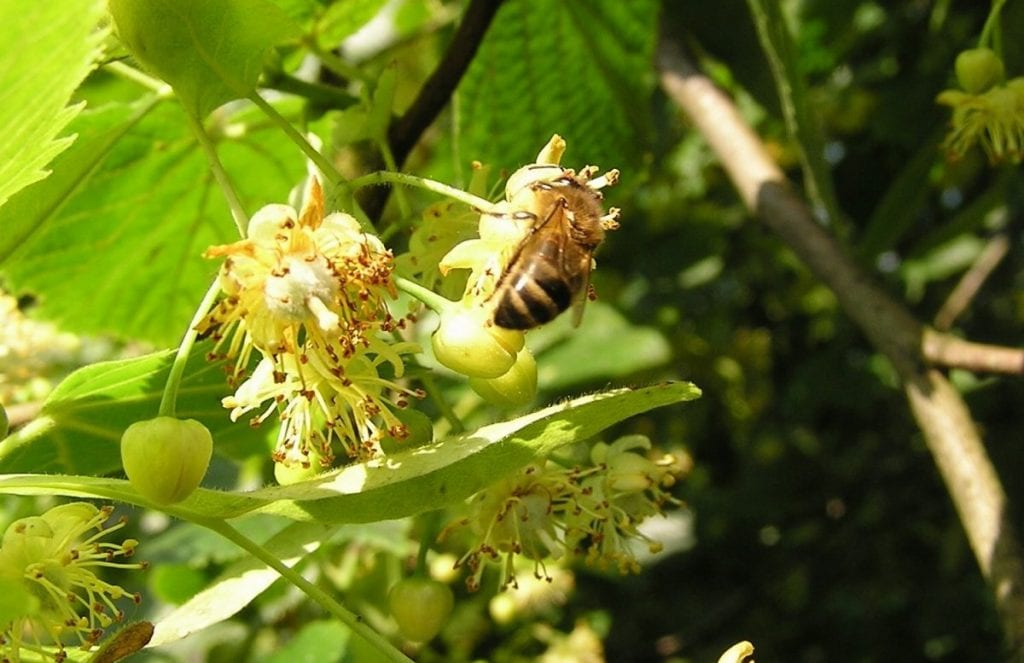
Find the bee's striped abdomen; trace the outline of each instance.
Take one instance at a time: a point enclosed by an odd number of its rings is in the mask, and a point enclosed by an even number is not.
[[[548,262],[534,261],[528,268],[518,275],[514,282],[510,283],[502,292],[496,308],[494,318],[495,324],[503,328],[525,330],[547,323],[569,307],[573,296],[572,290],[563,277]]]

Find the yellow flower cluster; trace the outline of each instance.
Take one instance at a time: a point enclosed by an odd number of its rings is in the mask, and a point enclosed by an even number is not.
[[[239,384],[234,395],[223,399],[234,420],[246,413],[260,410],[252,420],[255,426],[276,412],[282,424],[273,457],[279,464],[308,466],[313,462],[328,467],[333,461],[332,443],[337,440],[350,458],[366,458],[380,452],[380,440],[386,436],[402,439],[408,432],[390,409],[396,404],[403,408],[409,395],[421,395],[397,383],[404,373],[403,354],[418,350],[414,343],[394,342],[387,336],[404,327],[406,320],[393,317],[386,302],[396,294],[392,278],[393,256],[376,237],[364,233],[353,216],[338,212],[324,216],[323,192],[317,179],[311,178],[300,213],[285,205],[268,205],[251,217],[248,238],[228,245],[211,247],[205,255],[225,258],[219,276],[225,296],[198,328],[213,333],[221,356],[235,359],[233,378]],[[242,382],[254,348],[262,358],[250,376]]]
[[[1024,77],[1017,77],[1004,82],[1004,64],[990,49],[979,48],[965,51],[958,56],[956,64],[957,78],[962,89],[946,89],[938,95],[937,102],[952,107],[953,114],[943,146],[952,159],[959,158],[975,145],[981,146],[990,162],[1019,162],[1024,156]]]
[[[467,585],[472,590],[478,589],[485,562],[499,562],[503,569],[503,584],[517,586],[515,558],[520,555],[534,562],[534,575],[548,578],[545,560],[571,556],[582,556],[588,564],[603,568],[613,565],[621,572],[638,572],[639,565],[632,551],[630,540],[641,540],[653,553],[660,549],[660,544],[642,533],[637,526],[649,516],[661,514],[665,504],[677,502],[667,491],[682,470],[678,462],[671,454],[655,460],[646,457],[651,445],[646,437],[635,435],[623,437],[611,444],[599,443],[592,448],[590,467],[568,469],[552,462],[530,465],[520,472],[481,491],[470,502],[470,515],[450,528],[469,525],[479,542],[456,564],[470,569]]]
[[[142,599],[136,594],[128,594],[122,587],[106,582],[95,574],[100,567],[136,569],[144,568],[146,564],[118,562],[115,558],[132,556],[138,543],[132,538],[117,544],[101,540],[124,526],[123,521],[104,529],[103,524],[110,518],[112,507],[99,509],[90,504],[79,502],[58,506],[41,515],[19,519],[6,528],[0,547],[0,580],[14,592],[24,592],[23,613],[6,627],[0,639],[0,653],[5,661],[20,661],[23,649],[33,650],[33,660],[39,660],[45,638],[57,647],[51,654],[55,661],[63,661],[66,636],[74,637],[87,649],[97,642],[107,627],[125,616],[113,601],[126,597],[137,603]]]

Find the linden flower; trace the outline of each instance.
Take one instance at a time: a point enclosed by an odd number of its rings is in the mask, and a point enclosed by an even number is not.
[[[391,317],[385,299],[396,295],[392,279],[392,255],[377,238],[362,232],[356,219],[339,211],[324,217],[323,193],[317,178],[311,178],[300,214],[287,205],[273,204],[260,209],[249,222],[249,237],[233,244],[210,247],[205,256],[226,258],[220,272],[220,285],[226,296],[198,327],[201,333],[211,329],[218,342],[230,338],[225,356],[238,358],[235,378],[239,377],[254,348],[271,356],[286,352],[295,353],[307,342],[336,364],[351,355],[373,333],[403,326]]]
[[[9,624],[0,639],[0,651],[5,661],[20,661],[22,648],[33,651],[33,661],[42,654],[42,638],[48,638],[58,649],[51,655],[55,661],[64,661],[67,636],[75,637],[83,648],[88,649],[102,636],[104,629],[125,615],[113,602],[127,596],[137,604],[141,600],[138,594],[128,594],[122,587],[106,582],[95,574],[100,567],[134,569],[146,568],[144,564],[117,562],[116,557],[132,557],[138,542],[130,538],[119,544],[100,541],[125,525],[123,521],[105,529],[101,526],[109,519],[113,508],[98,509],[91,504],[78,502],[55,507],[41,516],[24,518],[13,522],[4,533],[0,550],[0,578],[20,583],[25,589],[32,605],[23,615]]]
[[[675,457],[668,455],[654,462],[642,454],[651,448],[649,439],[639,434],[620,438],[610,445],[599,443],[592,448],[591,457],[597,471],[584,478],[581,483],[589,507],[570,515],[567,520],[573,541],[586,543],[586,562],[602,567],[615,563],[621,572],[639,572],[639,565],[629,545],[631,538],[643,541],[652,553],[661,550],[661,544],[639,531],[638,526],[647,517],[663,514],[665,503],[680,503],[665,490],[673,485],[681,469]]]
[[[548,576],[543,560],[548,557],[559,558],[565,551],[564,524],[560,518],[562,506],[570,502],[580,492],[571,473],[563,468],[530,465],[513,477],[500,481],[475,495],[471,500],[471,516],[455,525],[470,525],[481,541],[457,562],[456,566],[467,565],[471,573],[466,583],[471,592],[479,588],[485,561],[501,562],[503,569],[502,584],[517,587],[515,568],[515,555],[522,555],[534,561],[534,575],[539,578]]]
[[[527,466],[522,472],[489,487],[470,499],[470,516],[451,527],[470,525],[480,542],[456,563],[467,566],[471,572],[466,584],[472,591],[479,587],[485,561],[500,562],[503,568],[503,585],[517,586],[514,558],[519,555],[534,561],[534,575],[539,578],[549,578],[543,559],[572,555],[582,555],[589,564],[604,567],[614,565],[622,572],[636,572],[640,569],[630,546],[630,539],[642,540],[655,553],[661,546],[638,530],[638,526],[646,517],[663,513],[664,504],[679,503],[666,492],[682,469],[671,455],[654,462],[641,453],[650,449],[650,441],[644,436],[626,436],[609,445],[600,442],[591,450],[592,467],[568,469],[551,462]]]
[[[337,439],[350,458],[367,458],[380,451],[380,440],[386,436],[402,439],[409,433],[391,411],[389,399],[394,393],[401,408],[409,395],[423,396],[394,382],[405,373],[401,354],[417,351],[415,344],[389,342],[383,336],[405,326],[405,319],[393,319],[386,301],[396,295],[392,277],[392,255],[377,238],[362,232],[353,216],[337,212],[324,217],[323,193],[317,180],[312,177],[301,214],[286,205],[267,205],[251,219],[248,238],[230,245],[211,247],[205,255],[225,258],[219,279],[226,296],[199,326],[200,331],[212,330],[219,344],[228,344],[224,356],[237,358],[233,381],[241,381],[254,348],[264,356],[253,375],[239,385],[235,394],[223,400],[235,419],[272,401],[252,422],[256,426],[276,412],[282,424],[273,458],[284,465],[310,467],[312,455],[320,465],[329,466],[333,460],[332,443]],[[381,369],[388,365],[389,378],[381,376]]]
[[[992,86],[983,92],[973,94],[959,90],[946,90],[938,95],[937,102],[953,108],[951,126],[943,145],[952,158],[959,158],[976,144],[980,144],[990,162],[997,163],[1006,160],[1016,163],[1024,156],[1024,77],[1017,77],[1001,85]]]
[[[275,412],[282,423],[273,455],[274,461],[290,466],[310,467],[312,455],[323,469],[333,463],[332,443],[337,439],[350,458],[367,459],[381,452],[380,441],[388,436],[401,440],[409,436],[408,428],[393,413],[385,392],[399,393],[396,403],[399,408],[409,404],[405,396],[423,397],[424,393],[404,388],[392,379],[381,377],[379,369],[386,363],[396,379],[402,377],[404,367],[400,355],[418,349],[414,343],[388,345],[380,339],[369,337],[366,342],[355,347],[343,365],[337,365],[330,357],[318,352],[305,352],[299,355],[283,352],[272,358],[264,358],[252,374],[233,395],[223,399],[223,405],[232,409],[230,417],[234,420],[270,401],[270,405],[250,421],[257,426]]]

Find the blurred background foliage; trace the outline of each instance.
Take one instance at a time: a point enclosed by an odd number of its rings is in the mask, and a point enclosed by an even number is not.
[[[798,187],[802,173],[746,3],[740,0],[565,3],[555,0],[507,0],[450,106],[418,144],[403,169],[458,185],[468,182],[472,158],[505,171],[530,160],[552,132],[568,138],[567,166],[595,163],[624,173],[607,201],[623,209],[622,227],[602,246],[593,280],[600,298],[575,332],[564,320],[530,336],[541,371],[541,404],[590,390],[670,379],[690,379],[705,391],[700,401],[634,418],[616,432],[642,432],[663,448],[692,458],[693,470],[677,490],[687,518],[673,519],[670,550],[648,562],[642,575],[623,577],[578,567],[563,597],[505,623],[486,619],[492,595],[459,593],[453,624],[421,660],[532,660],[552,642],[542,623],[568,635],[583,622],[602,638],[608,661],[713,661],[738,639],[755,643],[758,661],[988,661],[1001,659],[1001,637],[991,599],[939,477],[888,366],[785,245],[748,215],[705,144],[658,89],[652,58],[659,33],[688,47],[708,73],[732,95]],[[933,102],[938,92],[953,85],[953,59],[976,44],[989,4],[944,0],[787,0],[782,5],[822,130],[840,215],[829,227],[851,253],[925,322],[934,318],[960,277],[996,234],[1009,237],[1010,250],[953,329],[974,341],[1019,346],[1024,313],[1021,227],[1024,187],[1019,167],[990,167],[979,152],[949,164],[938,150],[950,113]],[[315,20],[322,45],[344,40],[379,11],[390,17],[390,40],[374,46],[350,39],[342,53],[369,82],[394,65],[396,110],[406,108],[445,50],[465,2],[350,2],[347,13],[317,2],[280,1],[293,17]],[[366,660],[338,625],[322,621],[291,587],[278,583],[237,616],[152,658],[189,657],[214,661],[287,660],[331,646],[342,660]],[[386,632],[383,595],[413,548],[400,542],[420,524],[386,523],[337,531],[313,557],[320,581],[342,591],[352,607]],[[240,558],[232,547],[194,529],[152,515],[133,519],[154,569],[147,577],[150,605],[180,603]],[[1021,379],[953,372],[981,427],[1012,504],[1022,504]],[[342,151],[341,164],[359,170],[357,111],[332,108],[329,100],[312,99],[291,113]],[[437,199],[415,190],[392,195],[381,222],[400,253],[415,223],[402,209],[421,210]],[[1009,76],[1024,74],[1024,2],[1015,0],[1004,8],[1002,51]],[[8,340],[2,396],[7,404],[39,398],[39,366],[17,375]],[[238,468],[223,459],[213,468],[226,486],[269,481],[265,454]],[[121,99],[121,83],[99,72],[82,92],[93,103]],[[457,407],[471,401],[464,383],[445,379],[439,386]],[[502,413],[470,403],[462,413],[471,427]],[[54,380],[83,353],[77,348],[47,364]],[[254,538],[268,538],[281,525],[256,519],[248,525]],[[295,71],[301,61],[284,48],[276,73]],[[23,515],[24,507],[8,499],[7,518]],[[20,307],[31,316],[31,296]]]

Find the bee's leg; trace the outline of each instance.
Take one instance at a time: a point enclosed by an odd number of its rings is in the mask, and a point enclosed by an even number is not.
[[[619,171],[616,169],[612,169],[600,177],[587,181],[586,183],[589,188],[596,190],[616,184],[619,178]],[[589,172],[591,173],[596,172],[596,168]],[[591,167],[589,167],[584,171],[588,171]]]
[[[601,227],[605,230],[614,230],[620,227],[619,221],[621,210],[618,208],[610,208],[606,214],[600,218]]]

